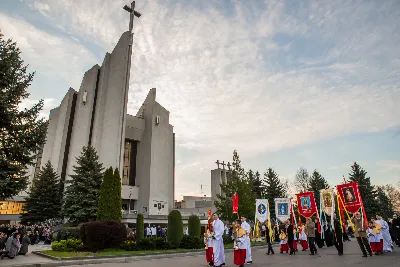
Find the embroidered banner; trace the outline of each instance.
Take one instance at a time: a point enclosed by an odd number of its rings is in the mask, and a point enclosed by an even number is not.
[[[269,214],[268,213],[268,200],[266,199],[256,199],[256,217],[260,223],[261,223],[265,222],[268,218]]]
[[[304,192],[306,193],[302,193],[296,194],[298,203],[298,209],[301,216],[308,218],[314,215],[317,211],[316,205],[315,202],[314,193],[312,192]]]
[[[346,209],[349,213],[354,213],[358,211],[362,206],[362,202],[360,198],[360,195],[358,187],[358,183],[354,182],[350,183],[338,185],[337,186],[337,190],[339,195],[341,199],[339,202],[342,201]]]
[[[232,213],[238,213],[238,207],[239,203],[238,194],[233,194],[232,197]]]
[[[290,199],[288,198],[276,198],[275,201],[275,210],[276,218],[282,222],[283,222],[289,219],[290,217]]]
[[[321,207],[322,211],[326,213],[329,216],[331,216],[334,210],[334,198],[333,189],[331,188],[329,189],[325,189],[320,191]]]

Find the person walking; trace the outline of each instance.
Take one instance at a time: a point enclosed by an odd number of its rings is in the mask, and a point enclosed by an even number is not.
[[[338,252],[338,255],[341,256],[343,255],[343,234],[342,227],[340,222],[336,217],[334,220],[334,244]]]
[[[306,221],[306,234],[308,238],[309,247],[310,251],[310,255],[314,255],[317,254],[317,249],[315,245],[315,224],[316,223],[312,222],[311,218],[307,218]]]
[[[351,219],[355,229],[355,236],[356,238],[363,255],[362,257],[368,257],[367,252],[368,252],[370,256],[372,256],[372,252],[367,235],[366,230],[362,224],[362,220],[360,212],[355,212],[357,213],[354,213]]]

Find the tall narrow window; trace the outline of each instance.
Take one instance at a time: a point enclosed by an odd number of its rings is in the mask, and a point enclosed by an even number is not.
[[[136,164],[137,148],[137,144],[138,142],[134,140],[126,140],[125,142],[124,159],[124,164],[123,173],[122,184],[125,185],[135,186],[136,172]]]

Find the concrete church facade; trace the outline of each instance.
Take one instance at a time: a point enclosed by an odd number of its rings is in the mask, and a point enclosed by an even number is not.
[[[167,215],[174,207],[175,136],[173,132],[173,126],[169,124],[169,112],[156,101],[156,88],[151,89],[141,107],[135,116],[127,114],[127,94],[129,81],[130,63],[129,56],[130,32],[124,32],[112,53],[107,53],[101,67],[96,65],[86,72],[78,92],[70,88],[58,107],[50,111],[49,123],[46,143],[43,148],[42,153],[38,156],[35,170],[31,172],[32,177],[49,159],[62,180],[68,180],[73,172],[73,167],[84,146],[90,145],[95,148],[104,167],[119,168],[121,174],[123,206],[125,210],[132,210],[149,215]]]

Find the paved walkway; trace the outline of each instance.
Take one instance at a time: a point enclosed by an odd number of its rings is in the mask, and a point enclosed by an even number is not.
[[[36,263],[40,263],[51,262],[52,260],[30,253],[30,252],[34,251],[51,250],[50,245],[30,245],[29,248],[29,252],[28,254],[23,256],[21,255],[12,260],[10,260],[6,258],[4,260],[0,260],[0,266],[6,266],[8,267],[12,265],[20,265]]]

